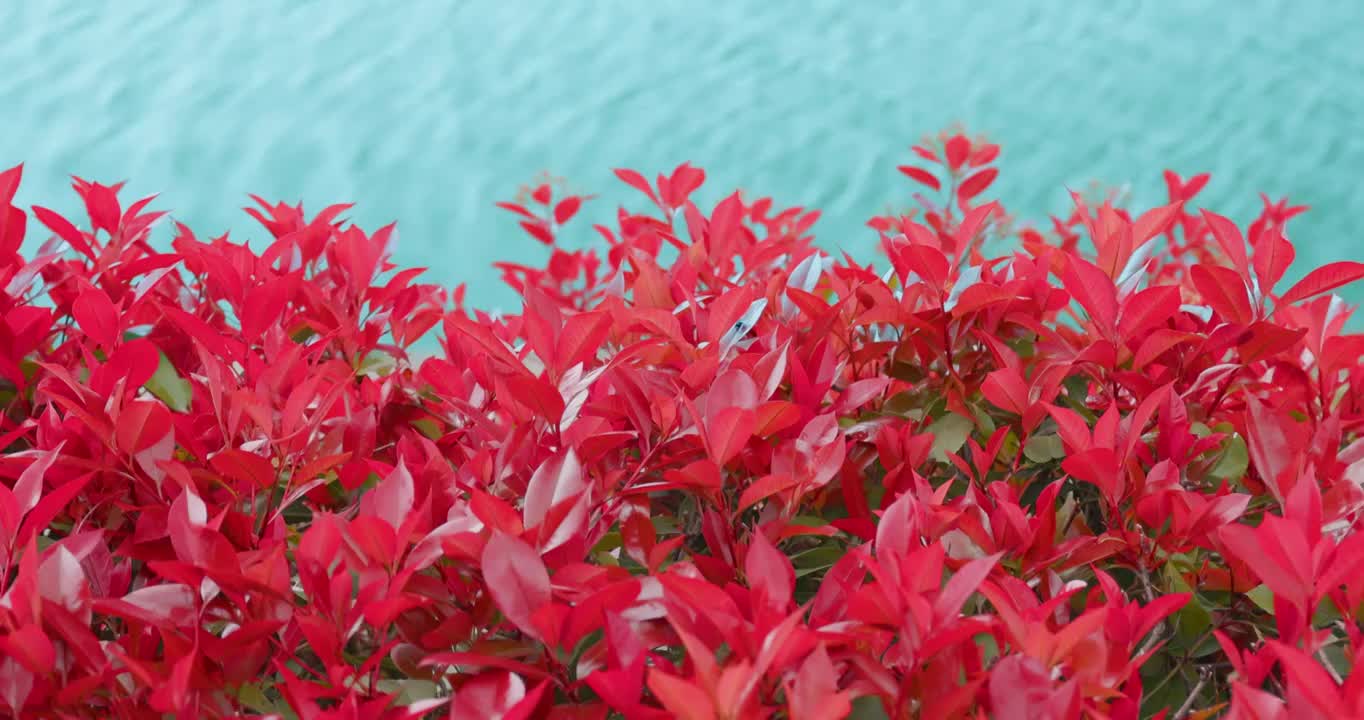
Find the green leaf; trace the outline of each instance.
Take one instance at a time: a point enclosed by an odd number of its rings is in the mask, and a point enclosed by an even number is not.
[[[1324,628],[1341,619],[1342,617],[1334,601],[1329,596],[1323,598],[1316,610],[1313,617],[1313,626],[1319,628]]]
[[[898,416],[916,420],[921,419],[923,410],[920,398],[914,393],[910,391],[903,391],[889,398],[882,406],[881,410],[884,414]]]
[[[403,678],[399,679],[380,679],[376,685],[378,691],[395,694],[394,704],[398,706],[407,706],[419,701],[433,699],[439,695],[439,688],[433,681],[417,678]]]
[[[621,532],[613,530],[604,534],[599,541],[594,547],[592,551],[598,553],[607,553],[623,546]]]
[[[176,412],[185,412],[189,409],[192,397],[192,388],[189,382],[183,379],[164,353],[160,353],[159,366],[144,386],[149,392],[166,404],[167,407]]]
[[[254,684],[247,684],[237,688],[237,696],[242,705],[261,714],[270,715],[279,715],[286,718],[296,719],[297,715],[284,703],[277,703],[271,700],[260,687]]]
[[[366,375],[377,378],[385,376],[393,372],[396,366],[396,359],[386,353],[372,352],[367,354],[357,368],[356,372],[357,376]]]
[[[926,428],[926,432],[931,433],[934,437],[931,455],[936,461],[947,462],[947,453],[958,453],[961,449],[974,428],[973,420],[954,413],[949,413],[935,421]]]
[[[853,700],[851,713],[847,716],[847,720],[889,720],[880,700],[874,696],[863,696]]]
[[[830,544],[811,549],[798,554],[792,557],[792,562],[796,572],[796,576],[800,577],[829,568],[846,553],[845,549],[836,544]]]
[[[412,426],[420,432],[424,436],[432,440],[438,440],[441,436],[441,429],[439,424],[434,420],[430,418],[422,418],[411,422]]]
[[[1190,642],[1195,639],[1212,625],[1212,614],[1203,604],[1203,599],[1192,590],[1173,562],[1167,562],[1162,571],[1171,593],[1191,593],[1191,599],[1177,613],[1179,635]]]
[[[1224,480],[1244,477],[1248,468],[1248,450],[1245,440],[1238,436],[1232,436],[1226,443],[1225,447],[1217,463],[1210,472],[1213,477]]]
[[[1063,444],[1058,435],[1052,434],[1045,435],[1031,435],[1024,444],[1023,451],[1026,458],[1035,463],[1044,463],[1065,457]]]
[[[975,417],[975,422],[980,428],[983,436],[987,437],[993,435],[997,427],[993,419],[982,406],[972,404],[971,408]]]
[[[1266,612],[1273,614],[1273,593],[1266,585],[1262,584],[1244,593],[1251,600],[1259,607]]]

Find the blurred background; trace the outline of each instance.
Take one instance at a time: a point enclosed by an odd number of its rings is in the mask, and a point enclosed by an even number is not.
[[[625,165],[652,175],[688,160],[709,172],[700,200],[712,202],[736,187],[824,211],[816,232],[823,247],[871,259],[876,237],[863,222],[889,206],[905,206],[914,187],[894,167],[910,160],[909,145],[955,121],[1004,145],[1001,178],[992,189],[1015,214],[1038,222],[1069,209],[1065,187],[1127,186],[1137,206],[1164,201],[1162,170],[1214,173],[1200,203],[1246,223],[1260,207],[1259,191],[1314,207],[1288,227],[1299,254],[1291,279],[1330,259],[1364,259],[1358,215],[1364,211],[1364,3],[1347,1],[1214,0],[1022,3],[671,1],[414,0],[406,3],[302,2],[297,0],[58,2],[0,1],[0,165],[27,162],[19,203],[76,211],[68,174],[109,182],[128,179],[127,198],[162,192],[158,203],[205,237],[230,230],[238,241],[265,233],[240,210],[249,192],[318,209],[335,201],[359,202],[352,216],[369,230],[396,218],[400,232],[396,262],[427,267],[441,284],[467,282],[472,305],[511,310],[517,303],[489,265],[493,260],[538,261],[546,250],[519,230],[511,216],[493,206],[545,170],[565,179],[573,191],[600,193],[567,234],[569,243],[594,243],[591,223],[611,219],[618,204],[640,202],[610,171]],[[1364,300],[1359,285],[1346,290],[1348,300]]]

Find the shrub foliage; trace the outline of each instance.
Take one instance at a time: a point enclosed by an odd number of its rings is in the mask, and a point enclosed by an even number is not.
[[[870,220],[884,257],[873,265],[821,253],[810,234],[818,213],[732,193],[706,212],[690,199],[706,175],[688,164],[655,179],[618,169],[637,201],[595,228],[605,250],[568,250],[558,241],[590,199],[543,183],[500,205],[550,254],[544,266],[498,265],[525,302],[521,315],[492,316],[389,262],[393,226],[369,233],[345,221],[345,204],[318,212],[260,200],[248,211],[269,233],[255,248],[176,225],[169,251],[151,242],[151,197],[125,205],[118,186],[74,180],[87,218],[12,206],[22,167],[0,173],[0,712],[7,717],[618,718],[1281,718],[1361,718],[1364,578],[1364,336],[1344,332],[1351,309],[1329,291],[1364,276],[1364,263],[1334,263],[1284,283],[1294,255],[1285,224],[1305,208],[1269,201],[1248,228],[1192,206],[1209,177],[1167,175],[1169,203],[1140,213],[1076,194],[1073,213],[1042,228],[1016,223],[989,194],[999,147],[961,134],[942,134],[914,147],[912,209]],[[413,350],[433,334],[439,351]]]

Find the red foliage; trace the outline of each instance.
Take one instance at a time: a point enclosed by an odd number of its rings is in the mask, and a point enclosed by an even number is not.
[[[900,169],[942,200],[871,221],[890,264],[882,269],[824,255],[811,242],[816,213],[732,194],[707,213],[689,199],[706,177],[688,164],[655,179],[617,170],[650,207],[597,227],[608,252],[563,250],[557,239],[588,201],[544,184],[501,206],[552,253],[545,267],[500,266],[526,303],[522,315],[492,318],[388,262],[393,226],[369,234],[343,220],[346,205],[317,213],[261,201],[250,211],[274,239],[263,251],[177,227],[170,253],[151,245],[149,199],[124,207],[118,187],[76,180],[89,222],[12,206],[21,168],[0,176],[0,716],[61,717],[536,718],[917,718],[1364,717],[1364,684],[1350,671],[1361,656],[1364,546],[1364,337],[1343,332],[1350,310],[1328,291],[1364,276],[1364,263],[1333,263],[1282,289],[1293,254],[1284,223],[1302,209],[1272,202],[1248,229],[1188,206],[1207,180],[1166,174],[1171,203],[1139,214],[1077,196],[1075,213],[1043,230],[1016,225],[997,202],[978,203],[996,177],[997,146],[953,134],[914,148],[931,166]],[[439,327],[441,352],[418,358],[413,343]],[[31,257],[19,248],[33,232],[50,236]],[[1011,239],[1009,255],[986,255],[990,238]]]

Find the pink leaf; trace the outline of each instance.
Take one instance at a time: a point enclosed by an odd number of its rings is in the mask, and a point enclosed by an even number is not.
[[[190,488],[185,488],[172,504],[167,521],[167,527],[172,545],[178,557],[186,562],[199,563],[207,558],[206,540],[203,533],[208,519],[206,506],[201,498]]]
[[[44,451],[39,451],[38,458],[23,471],[13,487],[13,494],[18,506],[19,514],[23,515],[37,505],[42,493],[44,477],[59,456],[65,441],[54,448]]]
[[[738,407],[729,407],[722,410],[707,423],[706,430],[707,443],[711,459],[718,465],[723,466],[736,456],[751,438],[756,422],[754,410]]]
[[[583,478],[581,463],[572,449],[568,449],[563,454],[545,461],[534,472],[527,486],[523,508],[524,527],[531,528],[539,526],[551,509],[560,503],[580,496],[587,488]]]
[[[537,610],[551,602],[550,578],[540,557],[532,547],[517,537],[495,531],[485,546],[481,558],[482,569],[487,588],[497,606],[511,623],[526,634],[539,639],[540,635],[531,621]]]
[[[956,618],[965,602],[987,577],[998,561],[1002,553],[992,555],[972,560],[955,572],[937,598],[934,604],[934,616],[941,621],[948,621]]]
[[[400,459],[398,463],[390,473],[362,498],[360,508],[361,515],[376,517],[385,521],[395,530],[401,527],[411,513],[414,503],[414,481],[404,461]]]
[[[788,557],[774,547],[761,530],[757,528],[747,553],[744,570],[750,587],[759,593],[768,607],[778,610],[784,609],[789,603],[794,587],[795,579],[794,570]]]

